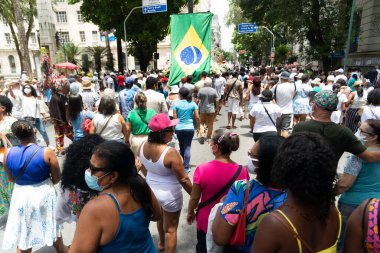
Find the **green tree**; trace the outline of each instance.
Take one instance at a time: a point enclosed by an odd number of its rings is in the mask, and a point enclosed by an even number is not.
[[[127,39],[130,44],[128,51],[129,54],[133,55],[139,60],[141,69],[146,71],[148,64],[157,48],[157,44],[160,40],[164,39],[168,32],[170,17],[171,14],[180,12],[178,11],[187,4],[188,0],[167,0],[168,7],[167,12],[143,15],[141,10],[137,10],[131,15],[126,24]],[[120,0],[70,0],[69,3],[75,3],[82,2],[81,9],[80,9],[85,21],[90,21],[97,25],[103,30],[107,30],[116,29],[116,37],[124,38],[123,33],[123,23],[126,16],[134,7],[141,6],[141,0],[132,0],[128,1]]]
[[[252,22],[255,21],[259,26],[264,25],[275,31],[279,31],[282,38],[289,39],[285,43],[293,42],[297,43],[301,46],[302,54],[310,57],[314,59],[322,61],[324,69],[327,69],[329,60],[330,53],[340,51],[344,48],[348,23],[349,12],[352,0],[327,0],[323,1],[319,0],[256,0],[254,2],[247,0],[231,0],[240,7],[243,12],[243,16]],[[279,42],[284,43],[284,41]]]
[[[284,64],[285,64],[285,62],[288,58],[290,51],[291,53],[291,49],[288,45],[284,44],[281,44],[275,48],[275,63]]]
[[[37,14],[36,0],[0,0],[0,14],[10,28],[13,40],[20,60],[21,70],[26,71],[30,75],[32,74],[31,61],[30,63],[29,50],[28,43],[33,26],[34,18]]]
[[[86,73],[88,73],[92,64],[91,60],[90,62],[89,59],[88,54],[85,53],[81,55],[82,67],[81,65],[82,70]]]
[[[94,63],[95,67],[95,70],[99,73],[100,73],[102,64],[102,60],[106,53],[106,48],[104,47],[99,46],[95,46],[93,47],[88,47],[86,48],[86,52],[88,52],[93,58]]]
[[[80,50],[78,46],[71,42],[67,43],[65,43],[61,48],[62,51],[67,61],[73,63],[73,64],[77,64],[77,56],[79,56],[80,52]]]

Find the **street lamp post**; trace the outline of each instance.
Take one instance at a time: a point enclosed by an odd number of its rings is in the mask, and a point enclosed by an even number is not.
[[[353,18],[355,11],[355,0],[352,0],[351,15],[350,14],[349,27],[347,41],[346,46],[344,58],[344,70],[346,70],[347,60],[350,47],[350,43],[351,37],[352,32]]]
[[[275,37],[273,32],[265,26],[259,26],[259,28],[263,28],[269,32],[272,36],[272,45],[271,52],[274,52],[275,48],[274,43],[275,45]],[[271,66],[273,66],[273,59],[271,56]]]
[[[128,15],[126,17],[124,21],[124,35],[126,51],[125,56],[126,54],[125,62],[126,60],[126,68],[127,72],[129,71],[128,62],[128,46],[126,30],[126,22],[134,10],[142,8],[144,6],[140,6],[132,8]]]

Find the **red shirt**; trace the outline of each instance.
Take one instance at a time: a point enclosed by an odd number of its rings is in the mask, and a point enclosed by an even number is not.
[[[124,84],[125,79],[123,75],[119,75],[117,78],[117,82],[119,86],[123,86]]]

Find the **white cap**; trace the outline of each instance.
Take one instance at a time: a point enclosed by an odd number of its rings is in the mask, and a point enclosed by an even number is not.
[[[320,84],[321,83],[321,79],[320,78],[316,78],[311,82],[315,84]]]
[[[344,73],[344,70],[342,68],[338,68],[340,69],[336,70],[337,73]]]
[[[299,73],[297,76],[297,79],[301,79],[303,75],[303,73]]]
[[[333,82],[335,78],[334,77],[333,75],[329,75],[327,78],[327,81],[332,81]]]

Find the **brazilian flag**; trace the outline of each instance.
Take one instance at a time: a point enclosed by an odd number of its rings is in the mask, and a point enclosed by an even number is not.
[[[169,84],[171,85],[179,83],[182,78],[192,74],[194,78],[194,82],[200,79],[200,75],[202,71],[209,72],[211,63],[211,33],[212,13],[193,13],[191,14],[179,14],[171,15],[171,22],[170,26],[171,32],[171,67],[169,79]]]

